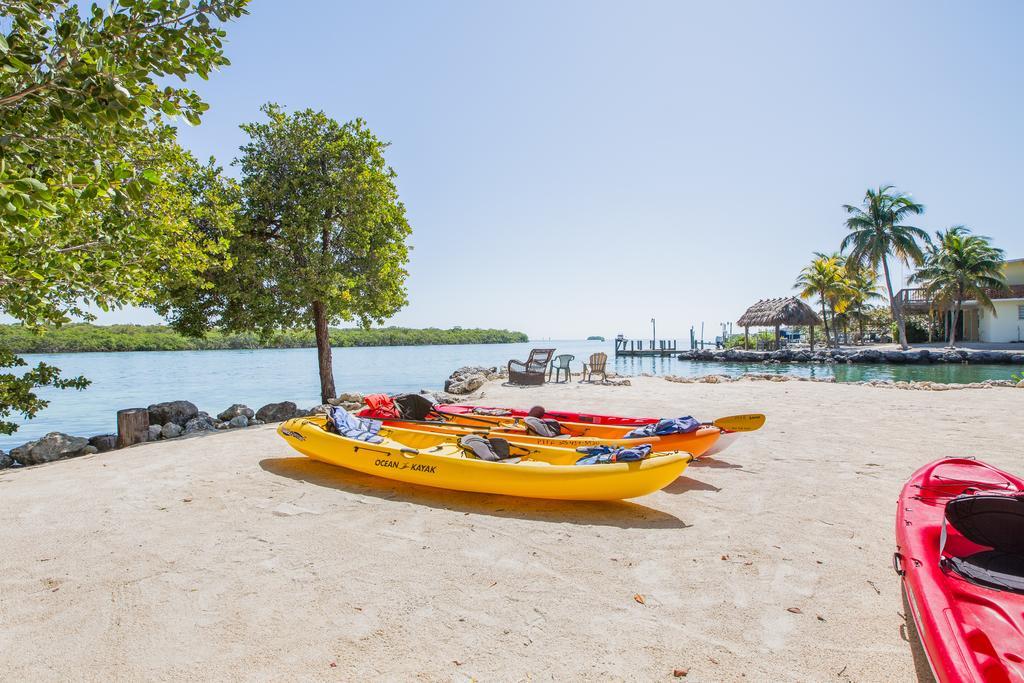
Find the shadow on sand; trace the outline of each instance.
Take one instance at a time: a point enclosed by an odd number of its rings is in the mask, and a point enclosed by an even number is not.
[[[682,494],[691,491],[705,491],[720,492],[720,488],[704,482],[684,476],[681,476],[661,490],[667,493],[674,494]]]
[[[902,639],[910,644],[917,679],[918,683],[936,683],[933,675],[911,611],[905,584],[901,580],[901,589],[905,622],[900,628]]]
[[[558,501],[472,493],[414,485],[381,478],[311,460],[304,457],[262,459],[259,464],[263,470],[276,475],[324,487],[382,499],[399,501],[441,509],[501,517],[525,519],[547,522],[632,528],[663,529],[683,529],[689,526],[675,516],[665,512],[627,501]]]
[[[691,468],[703,468],[703,467],[715,469],[742,469],[743,465],[736,464],[723,460],[712,457],[702,457],[694,460],[690,465]]]

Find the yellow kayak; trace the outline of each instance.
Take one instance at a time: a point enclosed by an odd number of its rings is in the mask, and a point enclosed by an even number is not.
[[[479,459],[458,445],[457,436],[384,427],[379,432],[384,442],[370,443],[348,438],[325,430],[326,416],[313,416],[289,420],[279,425],[278,432],[293,448],[311,459],[394,480],[446,489],[536,498],[570,500],[614,500],[642,496],[661,489],[676,479],[692,460],[691,454],[679,452],[660,454],[641,461],[588,465],[570,465],[583,455],[570,449],[513,446],[513,459],[497,462]]]

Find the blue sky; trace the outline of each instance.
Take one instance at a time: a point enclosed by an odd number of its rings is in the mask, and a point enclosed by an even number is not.
[[[183,128],[180,139],[199,156],[231,162],[244,138],[237,125],[257,117],[260,104],[272,100],[292,108],[317,108],[342,121],[361,115],[386,140],[413,229],[408,307],[391,322],[411,326],[492,326],[522,329],[535,338],[650,333],[649,318],[657,316],[659,336],[686,338],[690,326],[706,322],[709,336],[760,297],[787,295],[812,251],[836,249],[844,233],[842,203],[857,203],[868,186],[892,182],[928,206],[919,224],[931,231],[961,222],[990,237],[1012,257],[1024,256],[1018,196],[1024,184],[1024,40],[1024,3],[880,2],[364,2],[254,0],[249,16],[229,27],[228,55],[234,64],[196,86],[211,106],[200,128]],[[157,321],[150,311],[125,310],[100,317],[103,322]]]

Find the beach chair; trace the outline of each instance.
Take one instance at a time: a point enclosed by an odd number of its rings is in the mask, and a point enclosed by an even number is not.
[[[565,382],[571,381],[571,376],[570,363],[575,359],[574,355],[566,354],[562,354],[555,357],[551,363],[548,376],[548,381],[552,381],[559,384],[559,377],[563,372],[565,375]],[[552,380],[552,374],[555,378]]]
[[[545,381],[547,370],[555,349],[532,349],[527,361],[510,360],[507,366],[510,384],[527,385],[542,385]]]
[[[580,382],[588,382],[593,381],[594,374],[600,374],[603,381],[607,381],[606,369],[607,357],[606,353],[600,352],[591,355],[588,362],[583,364],[583,370]]]

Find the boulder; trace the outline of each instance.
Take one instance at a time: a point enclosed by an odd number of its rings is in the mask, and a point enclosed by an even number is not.
[[[883,358],[886,363],[897,364],[905,363],[906,359],[903,351],[897,350],[892,350],[883,352]]]
[[[499,379],[502,375],[496,367],[470,366],[463,366],[452,372],[446,381],[444,387],[446,393],[461,395],[472,393],[482,387],[488,380]]]
[[[949,363],[962,363],[966,358],[966,353],[958,350],[946,350],[940,357],[942,362]]]
[[[95,454],[99,452],[95,446],[91,445],[87,445],[81,450],[81,455],[90,455]]]
[[[116,434],[102,434],[89,438],[89,444],[97,449],[97,452],[106,452],[117,448],[117,438]]]
[[[253,419],[249,421],[249,426],[256,426],[260,425],[265,424],[265,422],[261,420],[257,419]]]
[[[481,374],[476,374],[463,377],[459,380],[446,382],[445,391],[452,394],[463,395],[471,393],[477,390],[485,384],[487,380],[485,376]]]
[[[1009,362],[1015,364],[1024,364],[1024,354],[1013,354],[1009,356]]]
[[[5,469],[11,467],[14,463],[14,459],[4,451],[0,450],[0,469]]]
[[[193,403],[183,400],[174,401],[155,404],[148,406],[149,418],[150,424],[164,425],[170,422],[183,426],[190,420],[198,416],[199,412],[197,408]]]
[[[362,405],[364,398],[364,394],[353,392],[344,392],[338,395],[337,400],[341,403],[356,403]]]
[[[288,401],[267,404],[256,411],[255,417],[263,423],[270,422],[280,422],[298,416],[300,412],[295,403]]]
[[[217,418],[222,421],[229,421],[238,416],[243,416],[248,419],[255,417],[255,411],[243,404],[234,404],[217,415]]]
[[[214,422],[210,417],[202,417],[198,416],[186,422],[183,432],[185,434],[189,434],[202,431],[209,431],[217,429]]]
[[[148,441],[154,441],[158,440],[161,436],[162,430],[162,425],[158,424],[151,424],[148,428]]]
[[[14,448],[9,452],[9,456],[17,463],[24,466],[25,465],[32,464],[30,460],[30,453],[31,449],[38,441],[31,441]]]
[[[333,407],[329,404],[320,404],[310,409],[309,413],[314,415],[319,414],[330,414],[330,409]]]
[[[183,427],[173,422],[169,422],[163,426],[161,432],[161,437],[165,439],[180,437],[184,430]]]
[[[855,352],[848,358],[855,363],[877,363],[881,361],[883,357],[882,352],[876,349],[863,349]]]
[[[35,442],[25,451],[20,451],[20,457],[19,462],[24,465],[38,464],[81,455],[84,449],[90,445],[87,438],[77,437],[58,432],[51,432]]]
[[[249,421],[247,416],[243,414],[240,414],[230,419],[228,423],[231,428],[244,428],[249,426]]]

